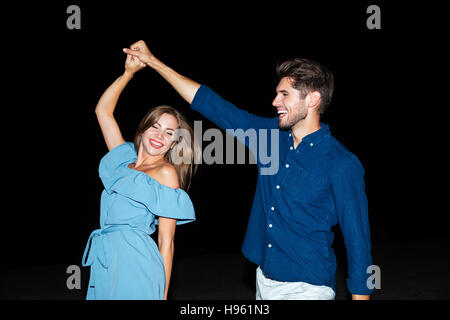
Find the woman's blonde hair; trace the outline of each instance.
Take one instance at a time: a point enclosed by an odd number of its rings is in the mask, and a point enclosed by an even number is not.
[[[140,122],[134,138],[134,145],[136,150],[139,150],[142,139],[142,134],[149,128],[156,123],[163,114],[168,114],[172,115],[177,119],[178,125],[175,136],[175,143],[165,154],[164,159],[169,163],[174,166],[178,174],[180,186],[183,190],[188,190],[189,188],[192,176],[196,172],[201,155],[201,151],[193,130],[191,126],[180,112],[171,106],[164,105],[155,107],[148,111],[148,112]]]

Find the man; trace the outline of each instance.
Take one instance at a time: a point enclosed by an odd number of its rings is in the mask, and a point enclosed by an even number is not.
[[[276,90],[277,94],[272,104],[277,109],[278,117],[273,119],[256,116],[239,109],[223,99],[209,88],[179,74],[156,58],[143,41],[139,41],[123,52],[132,55],[155,70],[170,83],[179,94],[196,110],[223,129],[279,129],[279,151],[280,169],[274,175],[263,175],[259,172],[255,196],[242,249],[244,256],[259,266],[257,270],[256,299],[324,299],[331,300],[335,298],[335,283],[336,259],[332,246],[334,235],[330,228],[339,223],[344,238],[347,254],[349,276],[346,281],[353,300],[369,299],[372,290],[367,287],[367,268],[372,262],[369,224],[364,183],[364,169],[359,160],[332,136],[328,126],[320,123],[320,116],[331,101],[334,85],[333,74],[317,62],[305,59],[294,59],[281,64],[277,69],[280,79]]]

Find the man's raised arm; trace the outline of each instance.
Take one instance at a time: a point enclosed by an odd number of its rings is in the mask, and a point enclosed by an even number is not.
[[[238,108],[231,103],[223,99],[206,85],[202,85],[178,73],[163,63],[152,54],[143,40],[134,43],[129,49],[122,49],[125,53],[137,57],[139,60],[158,72],[181,95],[183,99],[191,105],[192,109],[198,111],[205,117],[223,129],[241,129],[245,131],[248,129],[255,129],[272,127],[277,124],[270,118],[260,117]]]
[[[171,84],[174,88],[182,97],[185,100],[191,105],[197,91],[200,87],[200,84],[186,77],[181,75],[166,65],[158,59],[152,54],[147,46],[144,41],[141,40],[131,45],[129,49],[124,48],[123,51],[127,54],[132,55],[136,57],[142,62],[149,66],[159,73],[163,78]]]

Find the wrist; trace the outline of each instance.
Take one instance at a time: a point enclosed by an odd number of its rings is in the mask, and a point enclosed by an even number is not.
[[[126,69],[122,75],[122,79],[123,78],[126,80],[130,80],[132,77],[133,79],[134,73],[127,70]]]
[[[352,300],[370,300],[370,295],[364,295],[352,294]]]
[[[157,71],[163,68],[164,68],[165,65],[158,59],[154,56],[152,56],[154,55],[150,56],[148,60],[144,62],[146,65]]]

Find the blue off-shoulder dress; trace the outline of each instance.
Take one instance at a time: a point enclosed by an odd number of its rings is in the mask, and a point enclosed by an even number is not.
[[[86,300],[96,299],[105,300],[109,299],[158,300],[164,298],[165,276],[163,260],[156,244],[150,236],[155,231],[155,227],[158,223],[158,217],[164,217],[177,219],[177,225],[195,221],[195,215],[193,205],[187,193],[181,189],[173,189],[159,183],[144,172],[129,168],[129,164],[137,160],[137,155],[133,143],[126,142],[111,150],[101,159],[99,167],[99,174],[105,188],[101,196],[100,229],[94,230],[90,236],[84,252],[82,266],[90,266],[90,277]]]

